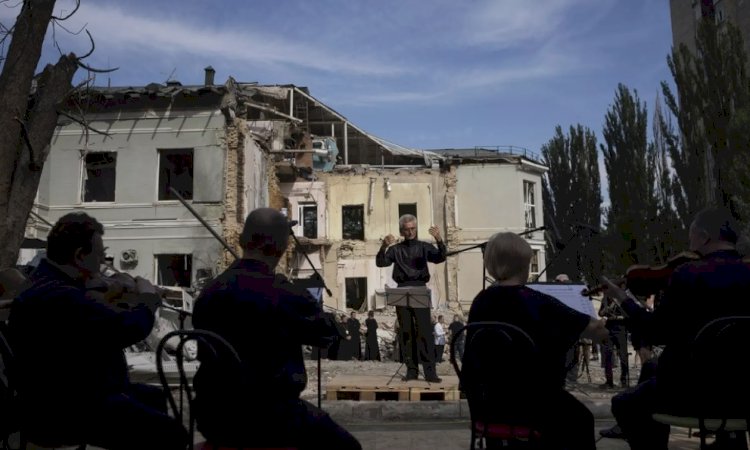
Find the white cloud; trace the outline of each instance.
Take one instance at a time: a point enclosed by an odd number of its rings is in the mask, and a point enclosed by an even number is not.
[[[600,2],[593,0],[501,0],[478,2],[479,6],[473,9],[465,18],[464,30],[467,43],[493,46],[499,48],[513,47],[528,42],[540,42],[556,35],[562,30],[567,14],[579,7],[583,8],[588,4],[595,5]]]
[[[212,27],[198,21],[191,22],[174,16],[166,17],[149,17],[135,14],[114,6],[104,5],[95,6],[84,3],[74,18],[78,26],[85,24],[95,37],[97,45],[110,50],[108,57],[115,66],[119,56],[127,57],[121,52],[136,53],[152,52],[154,60],[158,60],[160,54],[209,57],[214,60],[223,58],[235,65],[244,64],[249,66],[268,65],[280,65],[331,73],[391,76],[403,73],[404,69],[382,61],[378,61],[362,55],[337,52],[333,49],[313,45],[306,41],[291,39],[281,35],[254,31],[247,27]]]

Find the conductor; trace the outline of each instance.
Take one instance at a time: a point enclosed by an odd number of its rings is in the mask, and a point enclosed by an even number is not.
[[[445,261],[447,251],[437,226],[430,226],[429,233],[436,241],[437,247],[429,243],[417,240],[417,218],[407,213],[399,218],[400,235],[405,239],[398,243],[393,235],[386,236],[376,257],[376,266],[387,267],[394,263],[392,277],[399,287],[414,287],[425,286],[430,279],[430,275],[427,263],[441,263]],[[404,345],[407,374],[403,379],[406,381],[418,379],[418,362],[422,362],[426,381],[438,383],[443,381],[436,375],[434,343],[432,336],[431,317],[429,308],[414,308],[403,306],[396,306],[397,317]]]

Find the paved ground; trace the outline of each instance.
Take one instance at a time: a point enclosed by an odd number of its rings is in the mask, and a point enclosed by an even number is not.
[[[469,423],[464,421],[431,421],[429,422],[389,423],[372,423],[346,426],[361,442],[365,450],[407,449],[416,450],[438,450],[469,449],[470,438]],[[688,438],[686,429],[675,429],[671,435],[669,450],[699,449],[699,440],[695,438]],[[629,448],[625,441],[612,439],[602,439],[597,444],[597,450],[625,450]],[[609,421],[597,421],[596,425],[598,437],[598,430],[612,426],[613,422]]]
[[[338,401],[323,403],[323,408],[357,437],[365,450],[386,449],[434,450],[465,449],[469,448],[470,435],[467,409],[464,402],[407,402],[389,401],[369,402]],[[591,409],[597,420],[594,432],[598,438],[598,430],[611,427],[614,423],[609,408],[611,397],[619,390],[603,389],[599,387],[604,380],[603,372],[599,364],[592,361],[589,368],[591,378],[583,371],[576,384],[569,389]],[[362,374],[388,376],[403,368],[397,363],[387,362],[333,361],[324,360],[322,364],[321,379],[324,392],[327,382],[336,376]],[[673,429],[669,448],[673,450],[698,449],[699,443],[698,438],[690,438],[686,429]],[[307,361],[309,379],[308,388],[302,396],[315,404],[317,397],[317,369],[315,361]],[[629,449],[623,440],[601,439],[596,446],[601,450],[612,450]],[[454,375],[453,369],[447,362],[438,366],[439,375]],[[619,380],[619,375],[615,371],[615,380]]]

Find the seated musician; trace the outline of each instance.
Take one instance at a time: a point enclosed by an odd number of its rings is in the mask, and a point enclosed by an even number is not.
[[[750,288],[750,266],[744,262],[735,247],[738,237],[736,225],[730,213],[722,208],[707,208],[696,215],[689,229],[690,249],[702,256],[700,260],[685,263],[676,268],[672,274],[667,288],[653,312],[641,307],[622,289],[610,282],[608,293],[620,301],[634,326],[647,332],[654,345],[664,344],[664,348],[660,356],[655,376],[613,398],[612,411],[632,449],[665,450],[669,439],[669,426],[655,422],[651,415],[657,412],[684,415],[694,414],[691,391],[696,390],[690,375],[696,371],[690,357],[690,345],[699,330],[710,321],[719,317],[735,315],[750,315],[750,304],[746,298]]]
[[[582,336],[598,341],[605,338],[607,332],[602,321],[568,307],[557,299],[526,287],[533,250],[524,239],[513,233],[498,233],[491,237],[485,249],[484,262],[488,273],[496,280],[494,284],[477,295],[471,307],[468,322],[495,321],[508,322],[527,332],[536,344],[540,368],[534,386],[529,386],[529,395],[539,395],[538,410],[533,411],[540,431],[549,448],[567,448],[580,450],[595,449],[593,414],[579,401],[564,389],[566,370],[566,353]],[[505,391],[524,388],[515,386],[497,386],[498,390]],[[465,354],[469,354],[470,336],[467,337]]]
[[[248,214],[240,239],[244,255],[204,288],[194,305],[193,324],[195,328],[213,331],[226,339],[236,350],[242,362],[242,369],[238,370],[220,356],[218,360],[209,352],[199,348],[198,357],[201,363],[194,380],[196,398],[193,405],[199,431],[215,446],[236,447],[274,447],[360,449],[358,441],[322,411],[299,397],[308,382],[301,346],[308,345],[324,347],[340,336],[337,328],[306,289],[291,284],[288,279],[274,270],[287,247],[290,231],[286,216],[271,208],[259,208]]]
[[[160,302],[153,285],[143,278],[136,278],[137,294],[129,300],[130,308],[125,309],[98,302],[86,292],[85,283],[98,276],[103,259],[102,224],[84,213],[71,213],[60,218],[50,231],[47,242],[47,256],[31,275],[29,287],[16,297],[12,305],[8,323],[12,347],[15,353],[17,386],[22,399],[21,412],[24,421],[31,426],[30,438],[36,443],[76,444],[83,443],[110,449],[184,449],[189,439],[183,425],[166,414],[166,395],[160,388],[130,383],[123,349],[144,339],[153,328],[155,311]]]

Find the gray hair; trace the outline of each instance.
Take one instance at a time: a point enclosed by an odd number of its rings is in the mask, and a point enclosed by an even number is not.
[[[417,218],[414,215],[410,214],[405,214],[399,217],[399,229],[403,229],[403,228],[406,223],[417,222]]]
[[[691,225],[697,230],[702,232],[713,240],[718,240],[736,244],[738,240],[738,227],[734,218],[728,209],[721,207],[708,207],[697,213]]]
[[[509,232],[501,232],[494,235],[490,238],[485,249],[484,256],[484,263],[488,273],[491,276],[497,281],[501,281],[516,278],[528,279],[530,267],[530,263],[533,253],[531,248],[527,241],[516,234]]]

